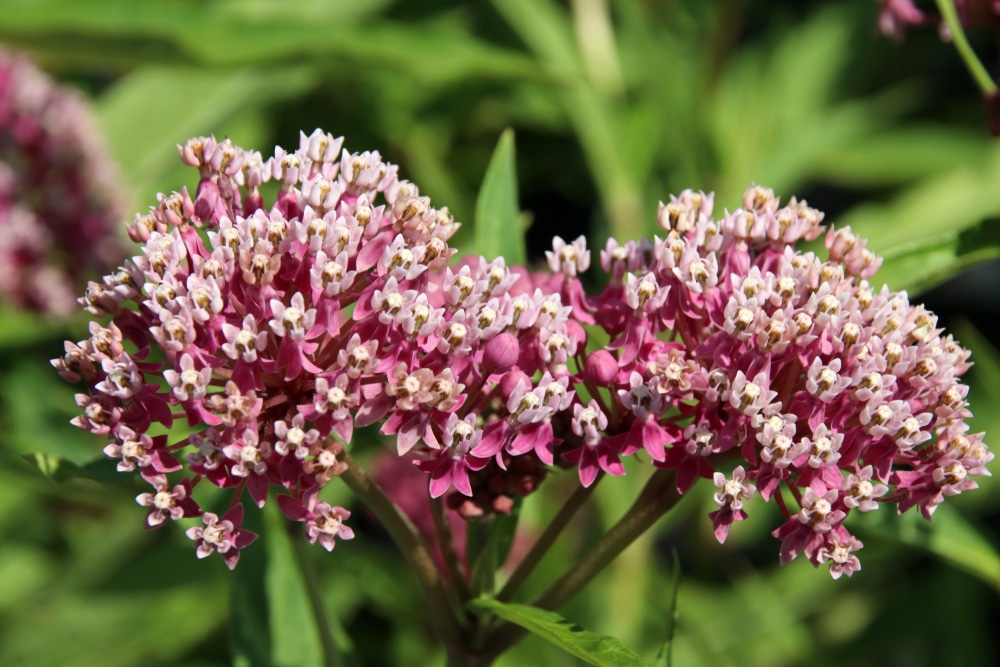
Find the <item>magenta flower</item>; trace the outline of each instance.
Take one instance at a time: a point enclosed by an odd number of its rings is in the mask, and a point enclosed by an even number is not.
[[[84,287],[86,277],[109,268],[125,254],[116,232],[123,194],[83,96],[54,82],[24,56],[0,48],[0,298],[20,307],[65,317],[74,310],[77,292]],[[129,292],[127,269],[121,268],[114,276],[122,291]]]

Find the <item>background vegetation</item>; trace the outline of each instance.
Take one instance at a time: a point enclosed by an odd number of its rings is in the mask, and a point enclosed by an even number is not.
[[[929,29],[896,44],[876,34],[876,3],[778,0],[497,0],[467,3],[454,0],[0,0],[0,41],[31,52],[45,69],[89,93],[136,210],[145,210],[157,193],[196,185],[174,148],[191,136],[213,134],[268,154],[274,144],[297,146],[299,131],[319,127],[345,137],[348,150],[378,149],[427,195],[468,223],[456,242],[471,252],[477,190],[503,129],[515,130],[518,184],[530,259],[537,261],[554,236],[588,235],[591,246],[655,233],[655,203],[686,187],[716,191],[716,208],[734,208],[751,180],[806,199],[839,225],[852,225],[887,262],[876,278],[925,299],[972,352],[973,429],[1000,434],[1000,354],[996,352],[997,264],[980,262],[1000,255],[1000,144],[987,136],[980,97],[951,47]],[[5,309],[0,321],[0,665],[29,667],[280,665],[318,665],[318,643],[290,555],[293,547],[276,514],[264,513],[268,538],[249,550],[233,575],[216,558],[200,562],[177,527],[147,533],[129,481],[102,485],[73,475],[105,477],[106,466],[93,465],[103,444],[70,426],[74,392],[48,366],[64,339],[83,336],[85,319],[58,325]],[[715,543],[708,518],[711,491],[702,484],[656,530],[627,551],[564,615],[589,629],[617,636],[650,660],[666,636],[675,574],[669,552],[676,549],[681,565],[673,665],[993,665],[999,656],[994,626],[1000,607],[1000,485],[987,482],[984,489],[945,503],[932,523],[885,513],[854,527],[865,542],[862,573],[838,583],[802,562],[778,566],[777,510],[757,501],[723,548]],[[311,548],[347,664],[412,665],[444,663],[424,624],[424,608],[406,566],[375,522],[355,507],[357,539],[329,553]],[[576,550],[621,515],[644,480],[640,471],[622,480],[608,480],[540,570],[535,583],[562,571]],[[522,526],[529,535],[576,482],[558,473],[525,503]],[[537,639],[526,639],[501,665],[574,665],[576,660]],[[995,32],[972,33],[974,45],[987,62],[996,57]],[[355,446],[371,458],[382,445],[370,434]]]

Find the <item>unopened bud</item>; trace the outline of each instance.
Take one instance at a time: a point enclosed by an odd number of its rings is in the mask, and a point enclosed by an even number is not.
[[[482,363],[482,370],[486,376],[496,373],[505,373],[516,365],[520,352],[520,346],[517,338],[511,334],[504,332],[491,339],[485,346]]]
[[[585,369],[585,376],[587,380],[599,386],[610,386],[616,379],[619,369],[619,365],[616,359],[610,353],[603,349],[599,349],[591,353],[586,360]]]

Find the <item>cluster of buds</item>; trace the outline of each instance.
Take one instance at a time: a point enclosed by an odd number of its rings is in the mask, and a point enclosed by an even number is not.
[[[0,48],[0,298],[25,309],[63,316],[74,311],[76,295],[87,276],[105,271],[124,255],[124,249],[116,235],[121,198],[116,187],[112,169],[82,95],[58,85],[24,56]]]
[[[591,263],[585,241],[554,241],[547,273],[512,273],[501,259],[468,258],[452,266],[448,240],[457,227],[445,208],[437,210],[376,153],[347,154],[340,139],[315,131],[292,153],[278,148],[270,158],[204,137],[180,147],[183,160],[202,174],[194,199],[185,190],[165,197],[129,228],[143,251],[100,284],[92,283],[81,302],[94,316],[111,318],[53,362],[65,379],[87,383],[75,424],[112,439],[105,451],[123,471],[138,470],[154,491],[140,496],[149,527],[199,515],[204,525],[188,530],[200,556],[220,552],[231,567],[253,536],[241,528],[243,491],[262,506],[276,486],[276,502],[291,520],[306,522],[308,539],[330,549],[337,539],[351,539],[347,511],[319,500],[319,490],[346,469],[341,454],[356,428],[376,424],[395,441],[396,453],[428,475],[428,495],[442,497],[466,519],[511,509],[512,497],[534,491],[551,466],[575,467],[581,484],[590,487],[601,474],[625,475],[622,459],[631,455],[676,473],[677,491],[683,494],[701,477],[715,481],[717,510],[710,515],[720,542],[746,514],[743,503],[757,492],[775,501],[787,519],[776,531],[784,563],[802,554],[837,577],[857,570],[859,542],[843,525],[851,511],[867,512],[893,501],[901,511],[917,505],[928,518],[943,497],[971,489],[992,458],[979,435],[967,433],[967,352],[941,331],[933,315],[900,294],[867,283],[882,262],[847,228],[825,232],[828,260],[795,249],[797,242],[823,236],[822,214],[794,198],[784,207],[768,188],[748,188],[741,209],[714,220],[712,195],[687,191],[660,206],[657,219],[665,238],[607,244],[599,264],[611,276],[601,294],[587,296],[578,277]],[[227,514],[203,513],[191,494],[204,481],[234,492]],[[259,187],[270,179],[280,184],[275,201],[266,208]],[[187,420],[189,434],[158,435],[176,420]],[[606,345],[588,347],[587,328],[603,330]]]

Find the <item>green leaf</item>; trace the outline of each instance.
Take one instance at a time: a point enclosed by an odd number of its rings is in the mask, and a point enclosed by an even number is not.
[[[879,185],[908,184],[915,180],[937,176],[943,172],[979,162],[989,150],[989,144],[983,141],[980,133],[941,126],[926,125],[902,127],[867,134],[827,152],[818,168],[819,176],[838,183],[868,188]]]
[[[989,161],[975,169],[964,167],[910,188],[889,204],[860,206],[835,222],[837,227],[850,226],[855,233],[868,239],[868,248],[886,260],[871,281],[877,286],[884,282],[896,290],[921,291],[947,279],[969,264],[1000,254],[1000,235],[996,224],[983,221],[1000,215],[1000,198],[995,187],[996,178],[1000,178],[1000,151],[994,149]]]
[[[680,564],[676,549],[672,550],[673,571],[671,593],[667,619],[668,621],[666,634],[666,638],[657,655],[656,662],[656,667],[671,667],[672,661],[672,647],[677,625],[677,602],[680,579]]]
[[[42,474],[57,483],[62,484],[78,478],[88,479],[107,485],[123,485],[131,482],[136,474],[118,472],[115,461],[104,457],[79,465],[57,455],[39,452],[22,455],[24,459]]]
[[[541,67],[553,80],[553,87],[576,134],[602,201],[603,208],[613,234],[621,238],[635,238],[641,235],[645,220],[643,199],[636,183],[644,182],[649,174],[637,173],[638,164],[629,162],[627,147],[622,140],[620,110],[621,106],[598,91],[586,76],[578,47],[579,35],[575,34],[568,12],[559,4],[550,0],[492,0],[492,5],[536,57]]]
[[[916,513],[904,520],[901,516],[898,537],[905,543],[925,548],[948,563],[981,579],[1000,592],[1000,555],[995,547],[983,536],[982,532],[954,508],[946,505],[939,505],[930,524]]]
[[[514,134],[510,128],[502,133],[487,169],[476,203],[475,225],[476,245],[480,254],[487,258],[504,257],[508,266],[526,264],[527,258],[519,209],[516,173]]]
[[[73,463],[55,455],[38,452],[39,453],[24,454],[23,457],[26,461],[37,469],[41,474],[59,484],[65,483],[80,476],[80,468]]]
[[[533,633],[592,665],[603,667],[650,667],[649,663],[640,658],[636,653],[614,638],[586,631],[574,625],[558,614],[526,605],[512,604],[504,604],[494,599],[480,598],[471,601],[470,605],[475,609],[490,612]]]
[[[373,19],[391,0],[312,0],[307,2],[258,0],[250,3],[239,0],[204,1],[148,0],[138,3],[108,2],[104,0],[7,0],[0,35],[7,43],[21,43],[46,53],[47,59],[71,64],[133,66],[137,63],[192,63],[233,66],[274,64],[311,63],[354,73],[363,70],[366,76],[380,66],[402,71],[425,82],[440,83],[472,78],[487,79],[543,79],[528,57],[472,37],[461,21],[437,20],[401,23]]]
[[[267,553],[267,563],[264,583],[268,601],[273,664],[277,667],[309,667],[323,664],[323,650],[308,598],[303,577],[296,560],[291,539],[305,539],[300,533],[290,538],[285,520],[274,502],[264,510],[264,540]]]
[[[472,572],[472,587],[474,595],[484,594],[492,597],[495,591],[495,574],[498,569],[503,567],[509,555],[518,523],[522,501],[522,497],[518,496],[509,515],[498,514],[489,521],[488,537],[475,559]],[[470,523],[470,528],[474,525],[482,526],[482,522]]]
[[[271,611],[268,602],[266,581],[268,562],[266,549],[260,544],[255,544],[241,553],[240,561],[230,578],[231,591],[230,604],[230,634],[234,667],[272,667],[272,641],[270,627]],[[243,527],[259,534],[263,523],[261,513],[251,506],[246,514]]]
[[[310,68],[290,67],[265,71],[251,68],[236,70],[210,70],[202,68],[150,66],[137,70],[120,81],[98,101],[96,111],[113,154],[122,166],[131,186],[143,199],[143,204],[155,203],[151,195],[160,187],[162,177],[174,166],[180,164],[176,147],[192,137],[214,134],[220,137],[230,134],[230,120],[254,106],[260,107],[277,99],[297,95],[314,85],[314,73]],[[171,186],[179,190],[181,182]]]

